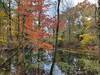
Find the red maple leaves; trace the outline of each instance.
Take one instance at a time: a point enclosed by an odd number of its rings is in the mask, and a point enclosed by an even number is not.
[[[24,18],[25,22],[24,20],[25,24],[24,22],[25,27],[25,31],[27,35],[28,33],[27,37],[32,40],[32,41],[34,45],[40,47],[38,48],[51,49],[53,48],[52,45],[48,44],[50,43],[46,43],[40,40],[48,37],[48,33],[44,30],[43,24],[43,20],[45,21],[47,21],[43,19],[45,19],[46,16],[43,14],[38,12],[42,11],[43,13],[44,7],[46,10],[47,6],[44,6],[43,3],[44,0],[20,0],[20,4],[16,10],[18,14],[19,12],[20,16],[20,30],[22,33],[23,27],[22,29],[23,23],[23,15],[25,19]],[[38,23],[37,24],[34,22],[38,22],[38,18],[39,20],[40,18],[41,25],[42,26],[38,27]]]
[[[23,15],[25,19],[24,18],[25,22],[24,20],[25,24],[24,22],[25,28],[25,33],[29,35],[26,36],[33,40],[33,44],[35,45],[39,45],[37,46],[40,47],[47,49],[47,48],[50,49],[54,48],[52,46],[52,45],[49,44],[49,43],[41,41],[43,39],[50,37],[50,34],[52,33],[48,33],[50,29],[54,30],[56,28],[57,22],[56,17],[51,18],[43,12],[46,10],[47,10],[50,4],[44,4],[44,0],[20,0],[20,4],[17,8],[16,10],[18,14],[19,12],[20,16],[20,30],[22,33],[23,27],[22,29],[23,23]],[[63,29],[64,27],[64,23],[65,23],[64,21],[60,21],[60,29]],[[39,23],[40,21],[40,25],[39,27]],[[46,29],[47,27],[47,31]]]

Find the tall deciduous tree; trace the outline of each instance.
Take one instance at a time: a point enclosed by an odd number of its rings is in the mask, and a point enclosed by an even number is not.
[[[56,55],[58,47],[58,38],[59,26],[59,10],[60,4],[60,0],[58,0],[57,11],[57,19],[56,32],[55,42],[55,46],[54,51],[55,49],[53,59],[50,72],[50,75],[53,75],[53,71],[56,61]]]
[[[43,42],[43,38],[44,39],[48,37],[48,34],[45,30],[43,23],[44,21],[48,21],[45,19],[47,18],[45,14],[43,13],[47,8],[49,6],[44,4],[44,0],[19,0],[19,3],[17,9],[16,8],[18,15],[19,13],[19,29],[21,34],[22,32],[22,38],[26,38],[31,41],[36,48],[34,49],[38,50],[39,48],[48,49],[52,49],[52,45],[48,44],[50,43]],[[17,63],[21,63],[17,66],[19,66],[17,69],[17,75],[22,75],[26,74],[22,72],[24,72],[23,52],[23,48],[22,49],[22,51],[19,51],[18,58],[19,62]],[[23,47],[23,43],[21,43],[19,44],[22,44],[22,48]],[[21,42],[25,41],[23,40],[21,40]],[[26,34],[28,35],[25,35]],[[39,60],[39,57],[38,58]]]

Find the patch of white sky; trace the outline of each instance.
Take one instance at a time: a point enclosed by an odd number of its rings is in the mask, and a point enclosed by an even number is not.
[[[60,11],[63,11],[68,9],[68,8],[76,6],[77,4],[83,2],[85,0],[61,0],[60,9]],[[52,16],[56,15],[56,9],[57,5],[55,8],[55,5],[54,7],[52,3],[52,6],[51,5],[52,9],[51,7],[48,12],[47,13],[47,14]],[[92,4],[97,4],[97,0],[86,0],[88,1]],[[53,3],[57,3],[56,2],[58,1],[56,0],[49,0]]]
[[[74,1],[74,5],[77,5],[79,3],[85,1],[83,0],[71,0]],[[95,4],[97,3],[97,0],[88,0],[90,3]]]
[[[85,0],[61,0],[60,9],[60,11],[63,11],[68,9],[68,8],[76,6],[77,4],[84,1]],[[51,3],[53,5],[51,5],[46,13],[48,15],[52,16],[56,15],[57,1],[58,0],[45,0],[45,3],[49,3],[47,4]],[[88,0],[89,2],[93,4],[97,4],[97,0]],[[12,3],[12,7],[15,7],[16,9],[16,4],[15,0],[12,0],[13,4]]]

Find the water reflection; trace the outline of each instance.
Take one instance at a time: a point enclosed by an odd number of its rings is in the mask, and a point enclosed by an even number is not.
[[[53,70],[53,75],[66,75],[63,73],[62,72],[56,63]],[[49,74],[50,70],[52,64],[50,63],[45,63],[44,65],[43,63],[43,68],[45,72],[45,75]]]

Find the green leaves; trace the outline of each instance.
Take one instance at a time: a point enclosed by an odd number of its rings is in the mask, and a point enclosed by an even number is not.
[[[60,62],[58,63],[62,71],[66,72],[67,71],[71,68],[72,68],[72,65],[70,65],[66,62]]]

